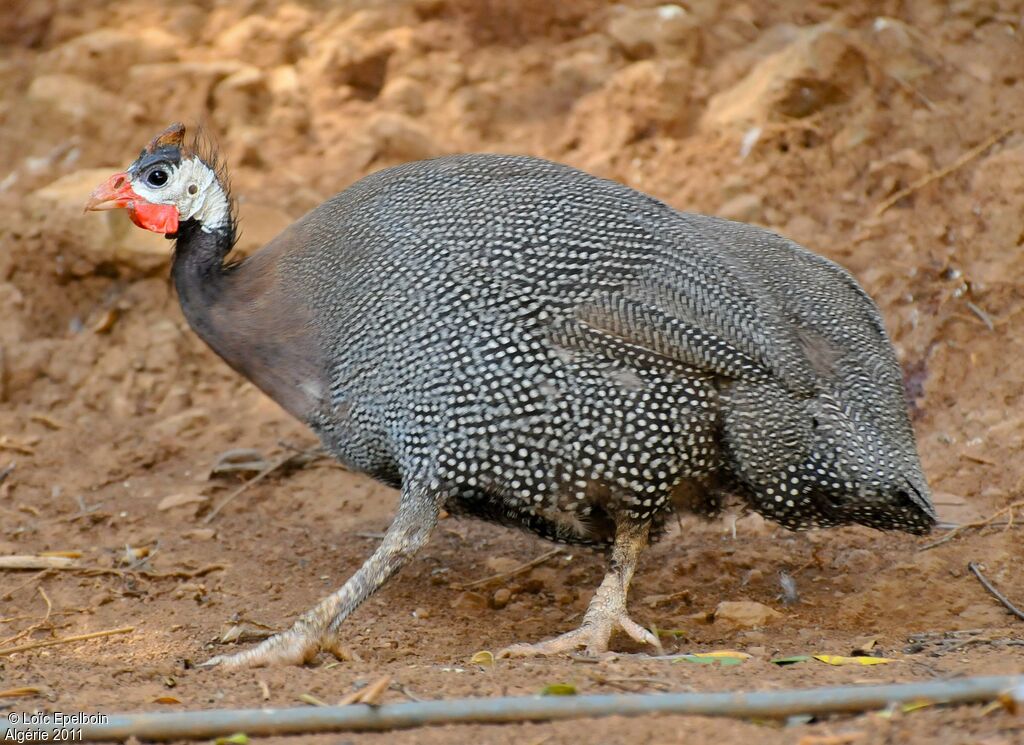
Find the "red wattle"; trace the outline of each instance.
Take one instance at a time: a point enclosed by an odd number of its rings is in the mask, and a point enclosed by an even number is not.
[[[153,204],[142,201],[132,203],[128,207],[129,218],[139,227],[164,235],[176,233],[179,225],[179,214],[177,209],[174,205]]]

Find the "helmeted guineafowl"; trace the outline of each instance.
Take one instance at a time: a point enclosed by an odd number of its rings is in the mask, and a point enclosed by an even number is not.
[[[612,564],[579,629],[544,643],[508,647],[506,655],[605,650],[613,630],[656,645],[655,637],[628,617],[625,597],[639,554],[681,499],[709,511],[730,494],[790,529],[855,523],[923,533],[936,521],[906,410],[899,367],[876,306],[845,270],[778,235],[748,225],[682,212],[625,186],[534,157],[464,155],[411,163],[372,174],[313,210],[241,263],[224,263],[236,235],[230,197],[210,160],[185,141],[183,126],[174,124],[149,144],[134,163],[95,191],[91,209],[125,207],[139,226],[177,238],[172,274],[187,320],[213,350],[313,430],[342,463],[402,490],[397,514],[379,547],[343,587],[300,618],[293,628],[237,655],[213,660],[234,666],[303,661],[332,646],[342,621],[426,543],[442,509],[524,528],[554,540],[611,547]]]

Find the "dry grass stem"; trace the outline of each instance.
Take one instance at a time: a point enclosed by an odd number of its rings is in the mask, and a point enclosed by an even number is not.
[[[0,556],[0,570],[29,570],[52,569],[64,569],[79,568],[77,562],[73,559],[65,557],[55,556],[27,555]]]
[[[554,548],[532,560],[508,571],[463,584],[459,585],[453,585],[454,589],[461,590],[465,590],[474,588],[505,579],[521,574],[545,562],[556,555],[563,553],[563,548]]]
[[[1004,595],[983,575],[979,566],[974,562],[970,562],[967,567],[976,577],[986,590],[994,597],[1009,611],[1019,619],[1024,620],[1024,612],[1019,609]]]
[[[1017,124],[1005,128],[986,139],[978,145],[964,153],[951,163],[942,168],[929,172],[903,189],[897,191],[877,206],[873,214],[877,218],[899,201],[929,184],[947,176],[982,154],[992,146],[1017,129]]]
[[[0,649],[0,657],[8,656],[16,653],[65,644],[122,634],[132,633],[136,628],[129,626],[67,637],[56,639],[37,642],[11,647]]]

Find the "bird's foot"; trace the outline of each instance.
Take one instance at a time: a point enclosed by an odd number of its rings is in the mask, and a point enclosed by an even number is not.
[[[269,637],[253,648],[234,654],[216,656],[198,666],[205,668],[217,666],[230,669],[251,668],[281,665],[302,665],[313,661],[321,651],[326,651],[340,658],[336,640],[332,635],[320,635],[300,621],[289,630]]]
[[[611,612],[588,613],[580,627],[574,630],[548,640],[533,644],[514,644],[500,651],[498,657],[503,658],[545,656],[574,653],[582,650],[586,655],[601,656],[608,652],[609,641],[614,631],[620,630],[639,643],[652,645],[660,650],[661,644],[655,635],[631,619],[625,610]]]

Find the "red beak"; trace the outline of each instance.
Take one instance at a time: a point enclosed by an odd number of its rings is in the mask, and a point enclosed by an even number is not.
[[[143,201],[132,189],[129,177],[126,173],[122,172],[113,175],[94,190],[85,206],[85,211],[95,211],[129,207],[134,201]]]
[[[85,206],[85,211],[96,211],[123,208],[127,209],[130,219],[138,226],[154,232],[166,235],[176,234],[179,226],[179,213],[174,205],[153,204],[140,197],[132,188],[129,176],[124,171],[113,175],[93,191]]]

